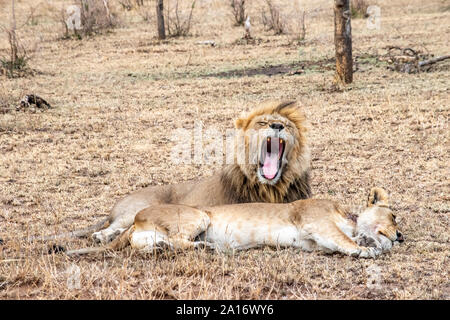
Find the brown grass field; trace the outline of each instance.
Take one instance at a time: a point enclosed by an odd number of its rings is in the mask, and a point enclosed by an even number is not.
[[[0,299],[450,299],[449,164],[449,95],[450,59],[437,64],[428,72],[408,74],[387,70],[386,63],[377,60],[388,45],[414,48],[437,56],[449,54],[450,13],[448,0],[375,0],[381,11],[381,29],[368,29],[364,19],[352,19],[353,54],[359,62],[353,83],[342,90],[333,90],[334,54],[332,1],[300,1],[306,12],[306,39],[299,44],[292,34],[274,35],[263,28],[259,18],[263,2],[251,0],[250,5],[255,43],[242,43],[243,28],[234,26],[228,2],[223,0],[198,0],[194,13],[192,36],[156,41],[155,21],[145,22],[136,10],[127,11],[114,5],[121,23],[113,30],[79,40],[62,38],[62,24],[55,19],[64,1],[16,0],[18,26],[25,21],[31,6],[37,7],[33,19],[18,30],[18,37],[27,46],[36,48],[28,65],[34,73],[16,78],[0,77],[0,234],[4,242],[0,247]],[[174,165],[169,159],[172,146],[169,137],[175,128],[192,128],[194,120],[202,120],[206,128],[216,128],[221,132],[233,127],[233,119],[267,99],[296,99],[300,102],[309,121],[308,137],[312,150],[312,187],[314,198],[334,199],[354,209],[363,206],[371,186],[381,186],[389,192],[406,241],[375,260],[362,260],[346,256],[267,248],[223,254],[199,251],[145,255],[127,250],[94,256],[69,258],[61,254],[46,254],[51,243],[28,243],[21,240],[24,235],[51,234],[85,227],[108,215],[116,200],[143,186],[170,184],[211,175],[218,165]],[[22,95],[36,92],[52,105],[51,109],[37,112],[15,110]],[[8,23],[11,1],[0,0],[0,22]],[[95,245],[88,239],[59,243],[71,249]],[[0,34],[0,56],[7,54],[8,43],[5,33]],[[289,0],[274,0],[287,13],[295,14]],[[70,286],[76,267],[79,272],[80,285]],[[216,47],[196,44],[205,40],[215,40]]]

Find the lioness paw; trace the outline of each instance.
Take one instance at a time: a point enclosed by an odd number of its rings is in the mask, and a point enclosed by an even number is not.
[[[363,247],[359,255],[360,258],[375,258],[382,253],[382,250],[380,248],[376,247]]]
[[[102,233],[102,231],[97,231],[99,232],[94,232],[91,236],[94,241],[94,242],[99,243],[105,243],[105,237]]]
[[[194,243],[194,248],[197,249],[201,250],[205,250],[209,249],[210,250],[214,250],[216,249],[216,245],[212,243],[204,241],[198,241]]]
[[[156,242],[155,250],[168,251],[172,251],[174,250],[174,246],[169,242],[163,240],[159,240],[161,241]]]
[[[368,247],[378,247],[380,246],[378,241],[374,238],[370,236],[364,234],[360,234],[355,240],[356,242],[359,246]]]
[[[122,233],[125,229],[105,229],[99,231],[92,234],[92,239],[97,243],[105,244],[110,242],[113,240]]]

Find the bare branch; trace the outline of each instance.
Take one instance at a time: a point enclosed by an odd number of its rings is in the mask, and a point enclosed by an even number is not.
[[[448,59],[450,59],[450,55],[444,55],[446,56],[442,56],[427,60],[421,61],[419,62],[418,66],[421,67],[428,65],[434,64],[441,61]]]

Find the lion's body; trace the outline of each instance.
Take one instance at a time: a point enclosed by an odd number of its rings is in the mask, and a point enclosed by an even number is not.
[[[278,156],[280,161],[276,164],[267,160],[267,166],[272,166],[271,170],[276,170],[276,174],[267,178],[261,175],[262,169],[256,163],[239,163],[229,164],[215,174],[214,176],[195,181],[165,186],[154,186],[142,189],[135,192],[117,202],[109,217],[109,226],[105,229],[94,233],[93,237],[99,242],[108,242],[128,228],[132,224],[137,213],[146,208],[166,206],[165,211],[176,210],[176,205],[191,207],[219,206],[226,204],[258,202],[269,203],[285,203],[310,197],[309,175],[310,161],[309,149],[306,143],[304,117],[294,102],[278,102],[267,103],[252,113],[246,119],[237,119],[236,126],[244,136],[250,131],[262,129],[256,123],[260,120],[267,124],[266,128],[274,123],[281,125],[281,133],[277,128],[272,135],[283,142],[283,149]],[[263,147],[260,146],[255,157],[259,157]],[[245,145],[248,151],[248,137],[245,137]]]
[[[283,247],[295,247],[307,251],[318,250],[341,253],[364,258],[373,258],[392,247],[392,243],[400,239],[401,235],[398,231],[392,213],[387,207],[387,196],[383,189],[373,188],[370,194],[377,194],[378,200],[369,204],[368,208],[360,214],[356,223],[335,201],[314,199],[300,200],[285,204],[252,203],[196,208],[179,205],[168,206],[162,205],[152,206],[139,212],[135,218],[134,224],[126,233],[110,246],[98,249],[98,251],[121,248],[128,242],[134,249],[151,252],[156,249],[167,248],[174,250],[184,250],[207,246],[220,251],[227,250],[240,250],[262,246]],[[93,249],[84,250],[69,252],[73,254],[96,252]],[[368,248],[359,243],[368,239],[374,244]]]
[[[123,219],[124,223],[119,227],[126,228],[133,223],[136,214],[143,209],[147,207],[164,205],[169,206],[173,205],[198,206],[212,206],[226,204],[226,199],[220,183],[220,176],[214,176],[205,178],[197,181],[187,182],[175,185],[159,186],[153,186],[142,189],[135,192],[121,200],[114,206],[110,216],[110,221],[111,225],[121,223],[120,220]]]

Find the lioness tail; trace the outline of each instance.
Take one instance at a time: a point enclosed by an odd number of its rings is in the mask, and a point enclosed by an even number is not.
[[[113,241],[109,244],[103,247],[81,248],[82,249],[72,250],[66,251],[65,254],[70,256],[79,255],[83,255],[93,253],[98,253],[107,251],[112,250],[121,250],[125,248],[125,247],[129,245],[129,239],[130,235],[133,230],[134,226],[132,226],[129,228]]]

